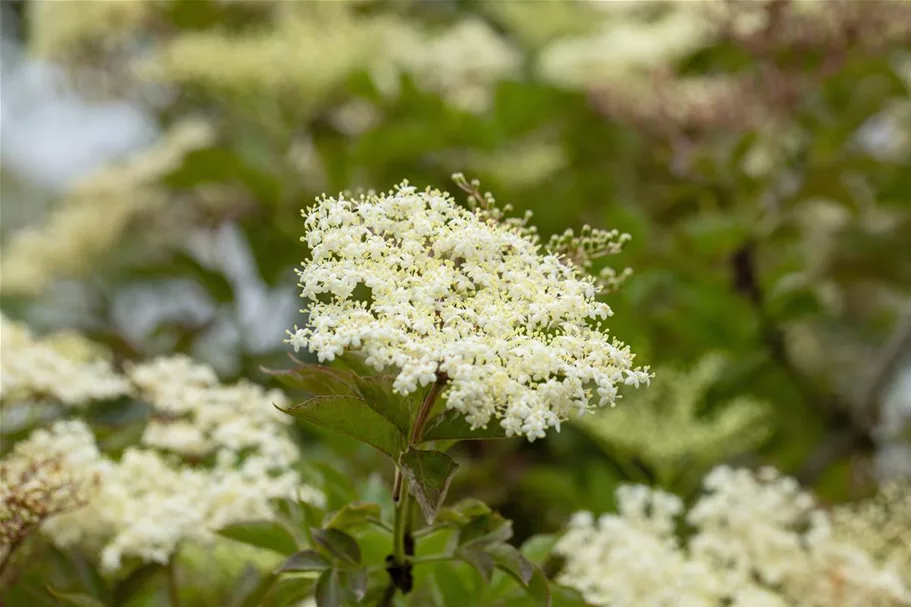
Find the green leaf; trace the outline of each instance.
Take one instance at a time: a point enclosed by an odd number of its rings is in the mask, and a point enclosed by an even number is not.
[[[550,557],[553,551],[553,548],[559,538],[555,535],[551,534],[539,534],[533,536],[525,541],[522,545],[520,550],[523,556],[535,565],[542,566]]]
[[[465,421],[463,414],[453,410],[448,410],[434,418],[425,429],[421,442],[440,440],[468,440],[501,439],[507,438],[503,429],[498,423],[492,421],[486,428],[480,428],[472,430],[470,424]]]
[[[584,598],[578,591],[555,583],[550,583],[549,588],[553,607],[589,607],[589,603]]]
[[[258,607],[275,577],[271,574],[264,575],[252,565],[248,564],[243,570],[231,591],[229,607]]]
[[[376,564],[383,563],[390,552],[393,544],[392,532],[372,526],[363,528],[357,535],[358,545],[361,552],[361,563],[366,564]],[[383,567],[382,572],[388,580],[388,576]]]
[[[493,511],[485,503],[474,498],[467,498],[460,501],[452,507],[445,508],[441,508],[438,513],[436,519],[437,523],[444,523],[459,527],[465,526],[475,518],[491,513]]]
[[[353,372],[352,373],[315,364],[302,364],[296,368],[284,370],[276,370],[260,367],[262,372],[275,378],[284,385],[317,396],[337,395],[346,396],[357,396]]]
[[[290,531],[281,523],[273,521],[251,521],[232,524],[217,531],[219,535],[250,545],[270,550],[286,555],[297,551],[299,547]]]
[[[291,556],[281,565],[277,568],[276,573],[313,571],[325,571],[331,568],[331,562],[322,554],[314,550],[305,550],[296,553]]]
[[[474,577],[471,568],[466,564],[458,562],[448,562],[439,564],[433,568],[432,578],[439,595],[434,603],[447,607],[462,607],[477,604],[477,595],[473,588],[472,579]]]
[[[342,589],[339,583],[338,573],[335,569],[324,572],[317,581],[315,593],[315,599],[318,607],[339,607],[341,603],[341,593]]]
[[[468,497],[461,500],[454,505],[453,509],[458,512],[471,519],[488,514],[492,512],[491,508],[484,502],[476,498],[472,498]]]
[[[535,570],[528,586],[522,589],[522,595],[517,592],[510,593],[509,598],[498,603],[502,607],[528,607],[532,605],[538,607],[549,607],[553,606],[568,607],[585,607],[589,604],[580,598],[578,593],[555,584],[551,585],[541,570],[535,566]]]
[[[414,417],[420,404],[412,395],[400,395],[393,392],[393,384],[394,376],[354,376],[355,385],[359,394],[374,411],[384,417],[395,425],[404,436],[408,434]]]
[[[357,541],[351,536],[337,529],[324,529],[312,528],[311,534],[315,543],[324,549],[334,557],[350,565],[356,565],[360,564],[361,558],[361,553]]]
[[[409,449],[400,457],[400,465],[407,481],[428,523],[432,523],[445,498],[446,492],[459,465],[443,452],[414,449]]]
[[[297,575],[287,576],[275,583],[271,590],[257,607],[289,607],[292,605],[298,605],[307,598],[313,595],[314,589],[314,579]]]
[[[495,567],[495,562],[493,556],[485,551],[481,546],[466,546],[457,550],[456,554],[459,558],[473,567],[481,576],[485,582],[490,583]]]
[[[243,599],[239,602],[240,607],[262,607],[263,600],[268,595],[270,590],[276,582],[276,575],[273,573],[266,573],[252,579],[251,585],[246,588],[246,594],[240,595]]]
[[[551,607],[551,598],[550,585],[548,579],[540,568],[535,565],[532,576],[527,586],[527,592],[530,598],[534,600],[535,604],[544,607]]]
[[[459,531],[459,538],[458,542],[459,546],[470,545],[484,545],[508,541],[513,536],[512,523],[497,513],[491,513],[473,519]]]
[[[373,375],[376,371],[374,368],[366,364],[364,356],[359,352],[354,351],[345,353],[340,357],[335,358],[330,364],[330,368],[340,370],[347,373],[349,372],[357,376],[366,377]]]
[[[524,586],[528,586],[532,578],[534,571],[534,565],[530,562],[514,547],[508,544],[501,543],[488,547],[487,550],[491,556],[497,567],[503,570],[512,576]]]
[[[348,436],[373,446],[396,460],[405,447],[405,436],[394,424],[371,409],[363,399],[355,396],[319,396],[281,410],[286,413],[302,420],[334,432]]]
[[[56,590],[50,586],[46,586],[47,591],[60,602],[67,605],[72,605],[78,607],[105,607],[104,603],[97,599],[87,595],[78,593],[69,593]]]
[[[493,512],[473,519],[459,531],[459,546],[470,544],[492,544],[496,542],[504,542],[512,537],[512,522]]]
[[[360,601],[366,595],[368,582],[367,568],[361,567],[359,568],[351,569],[339,571],[339,583],[345,590],[353,596],[355,601]]]
[[[352,502],[344,506],[333,515],[326,526],[330,528],[334,528],[343,530],[352,527],[356,527],[375,520],[379,520],[381,516],[381,509],[378,504],[365,502]]]
[[[149,563],[140,566],[135,569],[128,575],[117,582],[112,591],[112,597],[111,602],[115,605],[123,605],[127,603],[142,589],[145,582],[164,570],[165,566],[159,563]]]

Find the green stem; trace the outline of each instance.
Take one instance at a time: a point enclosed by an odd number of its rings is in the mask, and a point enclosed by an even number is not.
[[[179,593],[179,587],[176,562],[176,552],[169,560],[167,566],[167,585],[170,607],[180,607],[181,603]]]
[[[410,497],[407,486],[402,482],[402,489],[400,497],[396,505],[393,532],[393,555],[396,563],[401,565],[406,563],[405,546],[405,535],[408,524],[407,518],[410,511],[409,505]]]
[[[405,535],[409,530],[409,517],[410,513],[409,492],[403,476],[401,466],[396,471],[393,489],[393,499],[395,503],[395,522],[393,530],[393,555],[397,564],[404,564],[406,559],[405,550]],[[437,379],[424,399],[412,426],[409,438],[409,446],[415,446],[420,440],[426,423],[437,399],[444,388],[447,378],[444,374],[438,374]]]
[[[410,534],[411,504],[409,489],[400,466],[396,471],[393,489],[393,498],[395,505],[395,514],[393,530],[393,550],[392,559],[396,566],[410,573],[412,556],[406,553],[406,536]],[[445,374],[438,373],[437,379],[423,401],[410,430],[408,444],[409,448],[419,444],[426,424],[436,401],[442,392],[448,379]],[[406,593],[410,588],[410,581],[408,586],[401,586],[402,593]],[[392,578],[390,585],[397,585],[396,580]],[[390,592],[394,595],[396,589],[392,588]]]
[[[403,485],[403,475],[400,467],[397,467],[394,480],[392,491],[392,497],[394,502],[397,506],[401,498],[402,491]]]

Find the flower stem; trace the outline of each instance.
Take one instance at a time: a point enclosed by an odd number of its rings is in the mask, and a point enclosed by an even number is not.
[[[395,510],[395,515],[393,531],[393,538],[394,542],[393,549],[393,555],[396,563],[401,565],[405,563],[405,535],[408,524],[407,517],[410,512],[408,504],[410,497],[407,487],[403,487],[400,498],[397,502]]]
[[[166,569],[167,569],[167,588],[170,607],[180,607],[181,603],[180,601],[179,590],[178,575],[176,561],[176,552],[168,561]]]
[[[423,402],[412,427],[409,439],[409,446],[415,446],[420,442],[423,432],[424,426],[434,405],[436,400],[442,391],[448,378],[443,374],[437,374],[437,380],[432,386]]]
[[[411,532],[411,501],[408,485],[400,465],[396,470],[392,493],[395,507],[393,534],[392,568],[388,568],[391,578],[390,586],[395,585],[404,594],[410,591],[411,579],[410,571],[413,552],[413,540],[409,540]],[[424,429],[434,405],[441,393],[448,379],[445,374],[438,373],[437,379],[423,401],[410,430],[408,444],[409,448],[415,446],[420,442]],[[396,581],[393,570],[401,570],[401,579]]]

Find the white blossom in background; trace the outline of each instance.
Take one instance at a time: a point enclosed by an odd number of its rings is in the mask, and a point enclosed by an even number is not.
[[[148,0],[116,0],[116,1],[81,3],[57,2],[40,2],[27,6],[31,50],[40,57],[58,60],[71,60],[79,47],[93,47],[110,51],[126,44],[135,33],[137,29],[154,16],[155,2]]]
[[[596,519],[589,513],[577,513],[571,521],[568,530],[557,546],[557,551],[568,559],[558,582],[578,589],[589,602],[599,605],[710,605],[720,597],[720,585],[714,572],[705,564],[689,559],[679,550],[674,530],[676,518],[683,509],[683,503],[674,495],[640,486],[626,486],[617,491],[618,515],[604,515]]]
[[[61,547],[77,546],[96,555],[104,571],[112,574],[132,562],[166,562],[184,541],[209,541],[216,530],[231,523],[274,518],[274,501],[286,497],[324,506],[326,497],[316,488],[303,483],[295,467],[301,454],[288,432],[289,419],[272,406],[285,404],[284,394],[243,380],[233,385],[221,384],[212,368],[180,355],[128,366],[125,377],[114,372],[106,362],[84,362],[93,353],[87,341],[73,336],[54,336],[53,344],[33,342],[26,329],[3,320],[4,366],[14,361],[18,366],[3,368],[4,401],[30,397],[35,391],[77,406],[107,396],[98,386],[109,382],[149,403],[154,410],[138,445],[128,447],[117,461],[101,453],[90,428],[81,420],[58,421],[48,429],[39,429],[17,444],[1,462],[4,480],[0,510],[0,555],[11,547],[5,544],[24,532],[15,522],[27,514],[52,542]],[[63,378],[62,386],[48,380],[50,360]],[[37,495],[34,500],[22,502],[21,496]],[[25,366],[31,360],[36,369]]]
[[[591,2],[591,6],[604,7],[606,16],[599,30],[593,34],[557,39],[545,48],[539,56],[537,68],[539,75],[545,80],[561,87],[583,89],[611,84],[626,88],[636,78],[640,79],[652,70],[668,67],[676,60],[712,41],[710,35],[712,21],[701,11],[700,2],[672,3],[659,19],[647,20],[636,14],[643,3],[603,1]]]
[[[47,398],[74,407],[82,406],[93,400],[103,400],[115,398],[130,393],[131,389],[130,383],[114,371],[109,361],[96,350],[92,349],[86,341],[71,334],[58,334],[44,339],[33,336],[26,326],[9,320],[0,314],[0,343],[3,349],[3,355],[0,359],[0,402],[38,398]]]
[[[404,69],[412,74],[421,88],[438,93],[449,103],[466,111],[482,112],[490,105],[492,98],[492,87],[501,80],[517,76],[522,66],[522,54],[481,19],[466,19],[437,35],[428,37],[412,52],[402,53],[401,62]]]
[[[0,461],[0,539],[0,560],[6,560],[14,546],[25,538],[33,528],[53,516],[64,516],[66,512],[79,508],[93,498],[100,480],[97,470],[101,456],[91,432],[83,422],[58,422],[51,430],[37,430],[28,440],[15,444],[10,455]]]
[[[321,361],[329,361],[349,350],[360,350],[375,369],[398,368],[394,389],[407,395],[444,377],[448,382],[447,407],[459,411],[475,429],[497,420],[509,435],[523,435],[534,441],[572,415],[588,412],[592,398],[600,406],[615,402],[619,384],[638,385],[649,382],[649,370],[634,366],[630,348],[608,336],[603,321],[613,313],[607,305],[596,300],[600,287],[566,257],[543,250],[534,231],[518,220],[498,221],[500,210],[482,205],[471,210],[458,206],[447,193],[430,189],[420,191],[405,182],[386,194],[321,199],[305,213],[305,241],[312,253],[299,272],[302,298],[309,300],[307,325],[290,333],[289,344],[315,352]],[[370,300],[359,300],[353,295],[359,286],[370,290]]]
[[[199,120],[186,119],[174,125],[156,144],[123,160],[106,166],[76,183],[41,224],[27,226],[15,232],[3,247],[0,257],[0,289],[4,294],[37,295],[56,279],[84,273],[98,258],[118,243],[131,224],[144,213],[152,213],[165,207],[171,200],[170,190],[161,183],[163,177],[180,166],[188,153],[211,144],[215,133],[208,124]]]
[[[556,580],[581,592],[589,602],[599,606],[651,606],[668,605],[766,607],[797,605],[808,607],[862,607],[911,605],[911,589],[892,563],[877,560],[865,547],[833,532],[831,516],[816,505],[812,497],[799,488],[797,482],[770,469],[754,472],[722,466],[712,471],[705,479],[704,493],[686,513],[679,498],[647,487],[622,487],[617,491],[618,514],[606,514],[596,520],[588,512],[575,515],[555,551],[566,558],[566,565]],[[681,516],[694,532],[683,540],[677,531]]]
[[[832,525],[833,535],[843,541],[861,546],[878,560],[899,573],[907,584],[911,585],[911,480],[904,479],[890,482],[882,486],[874,497],[859,502],[839,505],[832,511]]]
[[[245,99],[254,91],[253,99],[281,100],[293,104],[298,111],[317,110],[354,73],[367,67],[374,58],[383,54],[376,20],[357,17],[345,3],[277,2],[271,23],[239,34],[213,30],[186,31],[163,42],[148,56],[139,58],[134,68],[139,77],[149,82],[191,87],[215,92],[221,96]]]
[[[131,366],[127,370],[127,375],[137,387],[142,398],[150,403],[160,415],[153,415],[142,440],[145,445],[188,455],[198,454],[218,456],[223,468],[239,464],[231,456],[247,451],[253,451],[241,464],[241,469],[260,467],[265,472],[272,470],[287,470],[299,456],[296,445],[284,431],[290,421],[272,405],[282,406],[285,402],[285,395],[277,390],[267,391],[260,386],[244,380],[230,386],[221,384],[212,368],[181,355],[174,355]]]

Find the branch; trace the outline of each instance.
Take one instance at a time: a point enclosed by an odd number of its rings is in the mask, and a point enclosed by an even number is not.
[[[911,348],[911,299],[909,299],[902,314],[886,344],[882,349],[867,374],[867,381],[863,383],[857,393],[856,401],[861,410],[871,410],[875,408],[883,388],[893,373],[903,354]]]
[[[894,363],[898,355],[888,348],[888,356],[884,356],[885,365],[876,370],[862,396],[864,407],[859,407],[819,388],[799,371],[787,352],[781,330],[772,322],[765,310],[764,297],[757,278],[755,259],[755,242],[749,241],[732,255],[730,262],[733,274],[733,288],[750,301],[758,317],[763,339],[773,358],[788,374],[795,384],[825,417],[831,433],[813,452],[795,476],[805,484],[812,484],[833,462],[854,451],[870,452],[875,446],[871,436],[873,424],[869,415],[871,395],[875,405],[875,396],[878,392],[880,379]],[[911,320],[907,320],[905,329],[908,333],[894,349],[900,352],[904,342],[911,338]]]

